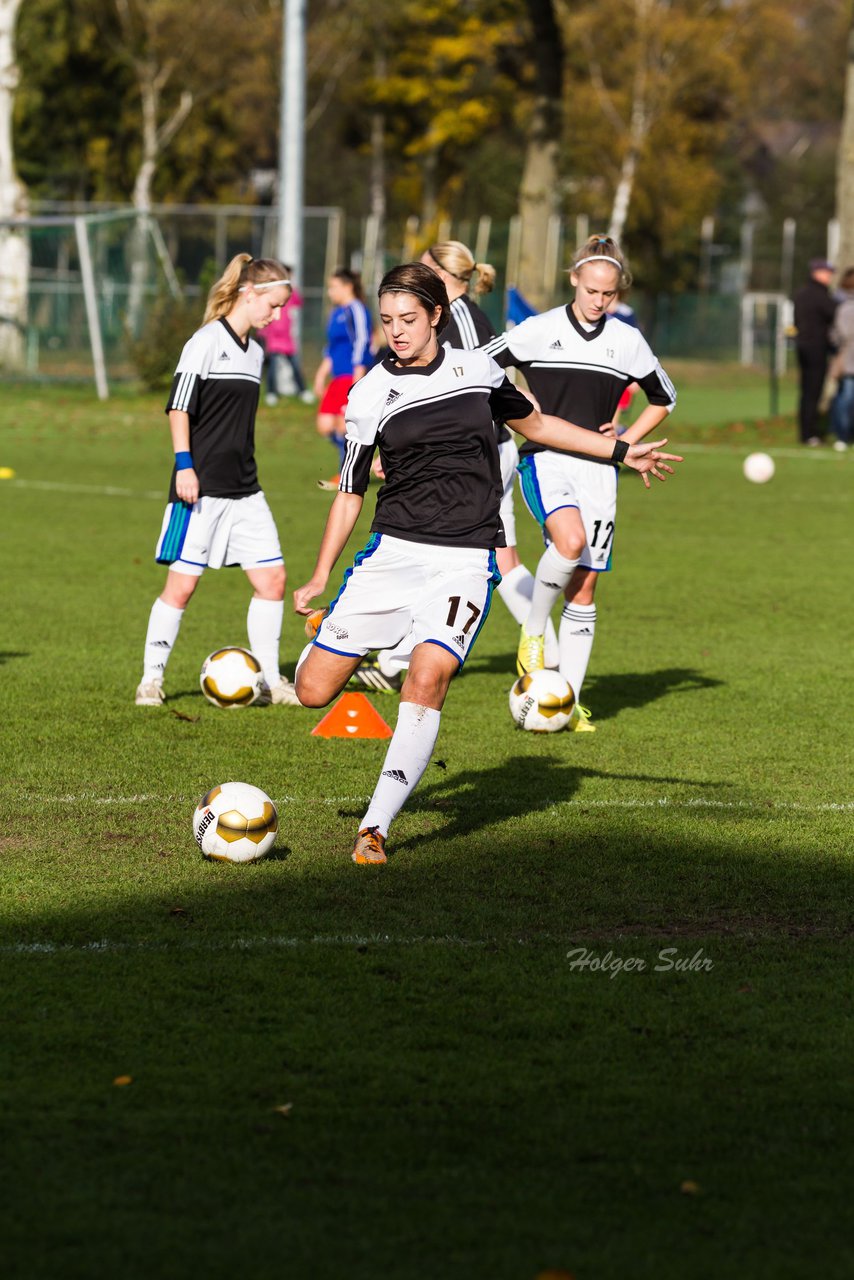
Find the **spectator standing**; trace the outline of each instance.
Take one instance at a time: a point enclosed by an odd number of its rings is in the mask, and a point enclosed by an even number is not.
[[[851,444],[854,421],[854,266],[844,272],[840,282],[840,300],[835,316],[831,340],[836,349],[833,365],[837,380],[837,391],[830,408],[830,423],[835,436],[834,449],[840,452],[846,451]]]
[[[810,278],[794,295],[794,324],[796,332],[796,348],[800,378],[799,419],[800,443],[813,447],[822,444],[818,426],[819,407],[831,352],[831,334],[837,303],[828,289],[836,268],[825,259],[816,257],[810,261]]]
[[[292,372],[296,392],[305,402],[314,403],[314,395],[307,391],[298,355],[296,340],[293,330],[293,312],[303,305],[303,300],[298,290],[293,285],[291,295],[282,307],[278,318],[271,321],[263,331],[263,342],[266,357],[267,405],[276,405],[279,395],[279,371],[283,360],[287,362]],[[291,276],[291,269],[286,264],[283,269],[287,275]]]

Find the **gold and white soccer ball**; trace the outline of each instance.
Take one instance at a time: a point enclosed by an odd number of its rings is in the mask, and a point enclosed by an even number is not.
[[[276,806],[264,791],[253,785],[240,782],[227,782],[211,789],[199,803],[193,815],[193,833],[202,853],[206,858],[237,863],[251,862],[262,858],[274,844],[278,829],[278,816]]]
[[[223,708],[247,706],[256,701],[265,686],[261,666],[256,657],[248,650],[234,646],[219,649],[208,656],[202,665],[200,676],[201,689],[205,696],[213,705]]]
[[[525,674],[517,679],[510,690],[509,699],[510,713],[517,726],[528,731],[546,733],[555,732],[565,728],[569,723],[575,703],[574,693],[568,683],[556,670],[542,669]]]

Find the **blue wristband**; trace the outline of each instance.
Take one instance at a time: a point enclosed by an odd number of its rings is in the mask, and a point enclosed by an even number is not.
[[[175,452],[176,470],[193,469],[193,461],[191,453],[188,451]]]

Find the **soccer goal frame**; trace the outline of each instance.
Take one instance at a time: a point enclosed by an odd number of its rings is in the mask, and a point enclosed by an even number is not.
[[[793,318],[793,304],[785,294],[774,292],[747,292],[742,296],[740,314],[740,363],[744,366],[755,365],[759,330],[767,325],[772,349],[773,370],[777,375],[785,374],[787,359],[787,332],[791,329]]]

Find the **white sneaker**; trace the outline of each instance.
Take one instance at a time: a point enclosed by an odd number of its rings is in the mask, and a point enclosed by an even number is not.
[[[307,389],[301,393],[300,398],[303,403],[310,404],[316,403],[316,397],[312,391]]]
[[[840,439],[838,439],[834,442],[833,449],[838,452],[845,452],[849,447],[847,443]]]
[[[265,397],[265,404],[272,407],[276,405],[278,401],[278,397],[272,393],[268,393]]]
[[[142,681],[136,690],[135,701],[136,706],[159,706],[163,704],[165,697],[161,682],[157,680]]]
[[[289,681],[284,677],[280,677],[278,683],[269,688],[265,683],[260,694],[255,701],[256,706],[276,705],[301,706],[293,683]]]

